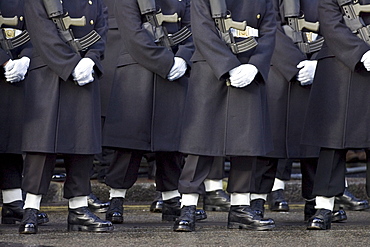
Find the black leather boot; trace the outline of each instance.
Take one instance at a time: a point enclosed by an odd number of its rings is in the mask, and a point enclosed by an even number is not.
[[[230,207],[230,197],[225,191],[221,190],[215,190],[217,191],[206,192],[206,193],[203,199],[203,206],[204,210],[209,211],[221,211],[225,212],[229,211]]]
[[[258,231],[265,230],[269,230],[275,227],[275,222],[271,219],[263,219],[255,214],[255,213],[251,208],[250,206],[244,205],[236,206],[232,205],[229,212],[228,219],[228,227],[229,229],[233,229],[237,228],[241,229],[258,230]]]
[[[23,217],[19,227],[19,233],[22,234],[36,234],[38,231],[37,215],[38,211],[37,209],[28,208],[24,210],[24,212]]]
[[[74,209],[69,209],[68,220],[68,231],[75,231],[98,232],[109,232],[113,231],[113,225],[110,221],[106,221],[102,220],[91,212],[88,208],[89,207],[82,207]]]
[[[304,220],[307,221],[313,216],[314,216],[317,210],[315,208],[315,200],[311,200],[313,201],[306,201],[304,209]],[[340,210],[334,210],[332,213],[332,218],[331,222],[341,222],[347,220],[347,217],[346,212],[342,209],[338,209]]]
[[[195,213],[195,217],[196,221],[200,221],[206,219],[207,219],[207,215],[206,212],[202,209],[196,209]]]
[[[289,211],[289,207],[288,203],[285,199],[284,194],[284,190],[280,189],[279,190],[273,191],[269,194],[268,199],[269,209],[272,211],[276,211],[285,212]]]
[[[343,195],[341,196],[335,197],[335,209],[337,210],[341,208],[342,209],[357,211],[364,210],[369,208],[369,204],[367,200],[361,200],[357,198],[346,188]]]
[[[2,214],[1,223],[2,224],[14,224],[17,222],[21,222],[23,217],[24,211],[23,207],[24,203],[23,201],[19,200],[20,201],[16,201],[9,203],[7,203],[3,204],[2,209],[1,216]],[[49,219],[47,214],[39,211],[37,211],[37,221],[39,225],[45,223],[49,222]]]
[[[250,206],[253,211],[254,211],[256,215],[262,218],[264,217],[264,213],[265,207],[264,209],[265,200],[261,199],[255,199],[250,202]]]
[[[150,207],[150,212],[157,213],[162,213],[163,206],[163,202],[161,193],[159,192],[157,192],[155,200],[153,201]]]
[[[106,213],[106,220],[110,221],[114,224],[122,224],[123,222],[123,209],[124,211],[123,204],[123,198],[121,197],[114,197],[110,200],[110,204]]]
[[[314,215],[308,220],[308,225],[307,229],[310,230],[324,230],[332,228],[331,227],[332,210],[322,209],[318,209]]]
[[[196,206],[183,206],[185,207],[181,208],[181,213],[180,217],[176,220],[174,225],[173,230],[177,232],[191,232],[195,230],[195,216]]]
[[[91,211],[97,213],[104,213],[107,211],[110,204],[110,202],[103,202],[92,193],[88,195],[88,206]]]

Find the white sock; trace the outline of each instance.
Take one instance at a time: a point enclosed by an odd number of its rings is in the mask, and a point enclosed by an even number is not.
[[[199,194],[183,194],[182,196],[181,203],[181,207],[187,206],[191,206],[195,205],[196,206],[198,202]]]
[[[127,190],[128,189],[115,189],[111,188],[110,191],[110,199],[109,197],[110,201],[113,197],[120,197],[125,198],[125,197]]]
[[[162,195],[162,200],[167,200],[177,197],[181,197],[180,192],[179,194],[178,190],[174,190],[172,191],[165,191],[161,193]]]
[[[250,193],[232,193],[230,199],[230,204],[233,205],[250,205]]]
[[[24,205],[24,209],[30,208],[39,210],[40,208],[40,204],[42,197],[42,195],[37,195],[29,193],[27,193]]]
[[[277,178],[275,178],[274,183],[272,190],[272,191],[276,191],[280,189],[284,190],[285,188],[285,183],[284,181]]]
[[[267,194],[256,194],[252,193],[250,197],[251,202],[252,201],[258,199],[263,199],[265,202],[267,199]]]
[[[22,194],[22,192],[20,188],[15,188],[17,189],[10,189],[2,190],[3,203],[10,203],[16,201],[23,201]]]
[[[334,205],[335,197],[330,197],[316,196],[316,204],[315,209],[325,209],[333,211]]]
[[[204,182],[206,192],[214,191],[218,190],[222,190],[223,188],[223,181],[221,180],[215,180],[209,179],[205,179]]]
[[[88,205],[87,198],[89,197],[85,196],[77,196],[79,197],[74,197],[69,199],[69,207],[70,209],[74,209],[82,207],[87,207]]]

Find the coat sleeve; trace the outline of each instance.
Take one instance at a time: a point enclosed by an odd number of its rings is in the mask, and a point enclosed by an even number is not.
[[[174,62],[174,54],[165,47],[156,45],[153,39],[149,34],[142,26],[142,20],[140,11],[136,0],[127,0],[123,1],[116,1],[115,14],[122,39],[123,42],[128,52],[135,61],[150,71],[157,74],[163,78],[166,78],[172,67]]]
[[[302,52],[294,42],[285,33],[282,27],[285,23],[283,20],[284,16],[281,16],[280,9],[281,0],[274,0],[274,9],[277,14],[276,17],[277,26],[275,47],[271,62],[274,67],[283,75],[287,82],[291,81],[296,76],[299,71],[296,66],[300,62],[307,59],[306,55]]]
[[[336,0],[320,0],[319,3],[319,13],[320,29],[331,52],[343,63],[347,66],[353,71],[355,70],[359,63],[363,54],[370,49],[370,45],[352,33],[350,29],[345,25],[341,11],[339,6]]]
[[[183,58],[187,63],[189,67],[191,64],[190,60],[194,51],[193,37],[190,37],[184,41],[180,44],[179,43],[178,49],[175,55],[175,56]],[[190,22],[190,1],[188,0],[186,2],[186,7],[185,14],[182,16],[181,21],[181,28],[188,26],[188,27],[191,31]]]
[[[230,49],[220,37],[217,29],[211,15],[210,10],[210,5],[208,0],[197,0],[191,2],[191,24],[193,33],[193,37],[195,46],[198,51],[203,57],[209,65],[218,79],[228,77],[228,72],[232,69],[242,64],[241,63],[235,54],[232,53]]]
[[[103,67],[100,61],[104,58],[104,54],[107,36],[108,26],[108,9],[101,0],[100,2],[99,0],[99,11],[96,24],[94,25],[94,29],[101,37],[101,39],[89,47],[87,52],[84,57],[87,57],[92,59],[95,63],[94,71],[96,72],[99,78],[103,73]]]
[[[66,81],[81,58],[71,47],[60,38],[55,24],[48,17],[42,0],[25,0],[25,6],[24,10],[27,23],[27,28],[34,48],[47,66],[57,74],[61,78]]]
[[[276,24],[276,20],[274,11],[271,0],[266,0],[266,6],[265,13],[262,14],[262,18],[260,26],[258,27],[259,33],[258,44],[250,58],[248,63],[255,65],[265,81],[267,81],[269,71],[271,58],[274,50],[275,44]]]

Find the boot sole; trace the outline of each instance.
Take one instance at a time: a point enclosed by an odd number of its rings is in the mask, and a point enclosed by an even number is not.
[[[307,230],[326,230],[331,229],[331,225],[328,224],[324,225],[317,223],[311,223],[307,228]]]
[[[35,234],[39,231],[38,230],[37,228],[22,228],[24,229],[19,229],[19,234]]]
[[[114,224],[123,224],[123,217],[106,217],[106,221],[107,220]]]
[[[370,206],[368,205],[363,205],[355,206],[353,207],[342,204],[338,204],[338,206],[336,203],[335,208],[343,208],[345,210],[356,211],[360,211],[365,210],[370,208]]]
[[[112,232],[114,228],[113,226],[107,227],[94,227],[90,226],[76,225],[72,225],[68,224],[68,231],[75,231],[92,232]]]
[[[257,226],[243,224],[235,222],[229,222],[228,225],[228,229],[245,229],[250,230],[263,231],[270,230],[276,227],[275,226],[275,225]]]
[[[178,232],[190,232],[195,231],[195,227],[188,227],[182,226],[176,226],[178,227],[174,227],[173,230],[173,231]]]

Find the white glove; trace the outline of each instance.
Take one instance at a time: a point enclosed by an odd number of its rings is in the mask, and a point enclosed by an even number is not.
[[[369,70],[370,72],[370,50],[365,53],[363,55],[361,59],[361,61],[368,72]]]
[[[187,65],[184,59],[180,57],[174,57],[174,63],[168,75],[167,74],[167,78],[169,81],[173,81],[177,79],[178,79],[184,75],[187,69]]]
[[[89,58],[82,58],[76,66],[72,73],[72,77],[73,76],[75,81],[77,81],[78,85],[82,86],[94,81],[93,74],[94,73],[93,68],[95,64],[93,60]]]
[[[317,60],[303,60],[305,61],[301,61],[297,66],[298,69],[300,69],[297,75],[297,79],[301,84],[302,86],[311,85],[313,82],[314,77],[316,69],[317,64]]]
[[[250,84],[254,79],[258,72],[258,70],[254,65],[250,64],[243,64],[229,71],[231,86],[238,87],[236,88],[241,88],[246,86]]]
[[[12,60],[10,59],[6,65],[4,66],[5,72],[6,81],[10,82],[11,83],[18,82],[24,79],[29,67],[30,59],[27,57],[21,57],[23,58]]]

